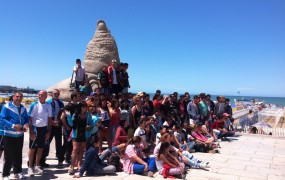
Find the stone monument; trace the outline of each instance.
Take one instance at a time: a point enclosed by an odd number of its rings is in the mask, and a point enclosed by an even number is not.
[[[94,90],[98,85],[97,78],[97,74],[101,71],[104,66],[110,65],[112,60],[115,59],[119,62],[120,61],[116,42],[114,38],[111,34],[104,21],[100,19],[97,23],[97,27],[94,36],[88,44],[86,49],[84,61],[84,66],[86,70],[87,76],[88,74],[88,79],[93,89]],[[59,89],[61,94],[59,98],[65,101],[70,101],[70,96],[72,92],[70,88],[71,77],[63,80],[47,89],[50,96],[53,89]],[[72,61],[75,65],[75,59],[72,59]],[[74,69],[71,66],[70,69]]]

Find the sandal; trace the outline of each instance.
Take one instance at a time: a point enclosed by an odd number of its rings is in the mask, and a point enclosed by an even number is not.
[[[68,171],[69,175],[74,175],[75,173],[74,169],[70,168]]]

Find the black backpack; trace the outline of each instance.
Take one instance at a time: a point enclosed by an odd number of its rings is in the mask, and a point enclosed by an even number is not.
[[[120,161],[120,157],[115,153],[112,153],[110,156],[109,160],[109,164],[115,166],[116,168],[116,172],[121,172],[122,170]]]
[[[204,144],[197,144],[199,143],[195,144],[194,149],[196,152],[201,152],[206,153],[211,149],[208,147]]]

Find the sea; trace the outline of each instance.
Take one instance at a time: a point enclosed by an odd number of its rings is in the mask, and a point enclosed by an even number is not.
[[[225,98],[229,98],[231,103],[233,103],[236,101],[234,100],[250,101],[254,99],[256,103],[257,102],[263,102],[264,104],[268,104],[275,105],[281,107],[285,107],[285,97],[271,97],[253,96],[237,96],[225,95],[224,94]],[[216,101],[216,99],[218,95],[211,95],[211,100]],[[151,100],[154,95],[154,93],[149,93]],[[191,100],[192,100],[194,95],[190,95]]]

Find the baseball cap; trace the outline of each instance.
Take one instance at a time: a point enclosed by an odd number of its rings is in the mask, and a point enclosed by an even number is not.
[[[143,92],[138,92],[137,95],[141,97],[145,95],[144,94]]]
[[[223,113],[223,116],[228,117],[229,117],[229,114],[227,113]]]

